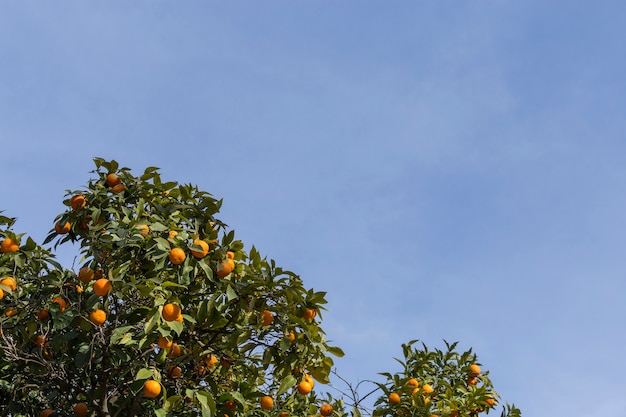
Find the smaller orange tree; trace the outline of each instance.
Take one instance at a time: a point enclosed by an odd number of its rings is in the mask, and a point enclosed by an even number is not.
[[[344,399],[315,393],[315,382],[328,383],[334,362],[332,356],[344,356],[340,348],[329,344],[321,325],[326,293],[305,288],[299,276],[276,265],[253,246],[248,249],[216,215],[222,203],[194,186],[162,181],[157,168],[149,167],[139,177],[114,162],[96,158],[94,176],[82,190],[67,190],[66,209],[52,221],[53,227],[44,244],[79,246],[80,258],[75,268],[66,269],[55,260],[52,252],[12,228],[16,219],[0,215],[0,414],[15,417],[44,415],[52,417],[71,414],[103,417],[136,416],[270,417],[347,415]],[[461,376],[473,358],[464,355],[454,364],[435,366],[437,356],[428,351],[423,359],[406,345],[406,372],[378,385],[386,397],[396,391],[392,405],[379,400],[374,414],[423,416],[430,411],[464,416],[490,410],[498,398],[485,373],[477,374],[477,385],[464,386]],[[421,382],[416,394],[402,385],[409,374]],[[353,415],[365,410],[355,401]],[[515,417],[514,407],[503,411]],[[426,384],[434,388],[426,396]]]

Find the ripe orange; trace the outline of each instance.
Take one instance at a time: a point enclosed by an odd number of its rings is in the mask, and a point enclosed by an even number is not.
[[[415,388],[419,387],[419,382],[414,378],[412,378],[407,381],[407,385],[408,385]]]
[[[311,388],[314,388],[315,384],[315,380],[308,374],[305,374],[303,378],[304,381],[308,382],[311,386]]]
[[[394,392],[389,395],[388,400],[391,405],[396,405],[400,403],[401,401],[400,395]]]
[[[263,327],[264,326],[268,326],[272,323],[274,319],[274,315],[269,311],[268,310],[264,310],[261,314]]]
[[[175,238],[178,234],[178,232],[174,230],[170,230],[168,233],[168,239],[175,239]]]
[[[153,399],[151,398],[156,398],[161,392],[161,387],[160,383],[154,380],[148,380],[144,383],[143,390],[143,394],[147,397]]]
[[[286,411],[282,411],[284,412],[280,412],[278,416],[279,417],[289,417],[289,413]]]
[[[294,332],[292,331],[290,331],[286,336],[292,344],[296,339],[296,337]]]
[[[47,344],[47,339],[46,337],[42,335],[38,335],[35,339],[35,342],[34,340],[35,345],[42,348],[46,346]]]
[[[305,381],[303,381],[299,383],[297,387],[298,392],[302,395],[306,395],[310,393],[311,392],[313,387],[312,386],[309,382]]]
[[[126,189],[125,185],[120,183],[112,187],[111,190],[114,194],[120,193],[126,190]]]
[[[150,230],[148,225],[144,224],[139,224],[141,225],[136,225],[135,227],[142,236],[143,237],[147,237],[148,234]]]
[[[66,234],[70,231],[71,227],[71,225],[69,222],[65,222],[62,226],[60,222],[61,221],[57,221],[54,228],[56,233],[59,234]]]
[[[230,251],[227,251],[226,254],[227,259],[233,259],[234,261],[234,252]]]
[[[303,316],[304,319],[309,321],[315,318],[317,314],[316,310],[311,308],[306,308],[304,313]]]
[[[263,396],[260,400],[260,404],[262,409],[267,410],[272,409],[274,405],[274,401],[272,397],[270,396]]]
[[[103,297],[108,295],[112,288],[112,284],[108,279],[104,278],[99,278],[101,279],[96,280],[93,286],[93,289],[95,293],[99,296]]]
[[[94,272],[91,268],[88,267],[84,267],[79,270],[78,277],[81,282],[86,283],[90,282],[94,277],[95,273]]]
[[[67,308],[67,303],[62,297],[58,296],[59,297],[55,297],[52,301],[52,303],[55,303],[59,305],[59,311],[62,312]]]
[[[17,287],[17,283],[14,277],[4,277],[0,282],[0,284],[4,285],[10,288],[11,290],[12,291],[16,291]]]
[[[427,384],[424,384],[422,387],[422,392],[423,390],[424,394],[431,394],[434,390],[431,385]]]
[[[471,364],[468,371],[468,376],[471,377],[476,377],[480,375],[481,369],[477,364]]]
[[[175,265],[179,265],[180,264],[185,260],[186,256],[185,252],[180,248],[174,247],[176,248],[171,249],[168,256],[171,263]]]
[[[225,355],[221,357],[220,356],[219,362],[222,367],[227,369],[231,367],[234,362],[234,359],[229,355]]]
[[[11,317],[17,315],[18,313],[17,309],[13,307],[10,307],[6,309],[5,314],[6,317]]]
[[[50,409],[45,409],[40,412],[39,417],[49,417],[54,411]]]
[[[97,309],[92,312],[91,312],[89,317],[91,322],[95,325],[98,326],[103,325],[106,320],[106,314],[105,310]]]
[[[466,382],[467,382],[468,385],[477,385],[478,381],[478,378],[476,377],[468,377]]]
[[[211,354],[208,354],[204,359],[204,363],[211,369],[213,369],[218,360],[217,361],[217,357]]]
[[[159,336],[157,343],[160,348],[163,349],[168,349],[172,347],[173,341],[169,340],[165,337],[163,336]]]
[[[37,319],[41,321],[47,321],[49,318],[49,313],[47,309],[43,308],[36,313],[36,315]]]
[[[230,411],[234,413],[235,412],[237,408],[237,404],[236,403],[234,400],[227,400],[226,402],[225,400],[224,406]]]
[[[169,321],[173,321],[177,319],[181,314],[181,310],[179,306],[176,304],[172,303],[168,303],[163,306],[162,312],[162,316],[164,320]]]
[[[77,417],[87,417],[88,413],[88,406],[84,402],[80,402],[76,404],[75,404],[73,408],[74,412]]]
[[[85,197],[79,194],[74,196],[70,199],[70,207],[74,210],[80,210],[85,207],[86,203]]]
[[[330,416],[333,412],[333,408],[330,404],[326,403],[327,404],[323,404],[320,408],[320,414],[321,416],[326,417]]]
[[[216,273],[219,277],[223,277],[222,278],[227,276],[234,270],[235,266],[234,261],[231,259],[227,258],[226,260],[220,262],[218,265]]]
[[[488,395],[488,397],[485,401],[490,407],[495,405],[496,400],[492,397],[494,396]]]
[[[0,289],[0,300],[3,299],[4,295],[4,290]]]
[[[106,178],[106,182],[105,180],[107,186],[112,187],[121,183],[121,179],[114,173],[109,173]]]
[[[168,367],[167,372],[167,376],[170,378],[178,378],[182,375],[182,371],[180,367],[172,365],[173,366]]]
[[[205,241],[197,239],[198,240],[194,240],[193,244],[201,247],[202,249],[201,251],[195,250],[191,250],[191,254],[196,258],[199,259],[203,258],[208,254],[209,250],[209,246]]]
[[[182,350],[179,344],[173,343],[169,350],[168,357],[178,357],[182,354]]]
[[[19,250],[19,247],[17,243],[14,239],[10,238],[5,238],[0,245],[0,251],[3,253],[10,253],[15,252]]]

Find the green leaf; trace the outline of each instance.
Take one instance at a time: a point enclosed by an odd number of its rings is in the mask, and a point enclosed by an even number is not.
[[[334,346],[328,346],[327,348],[328,352],[339,358],[343,357],[345,354],[341,348]]]
[[[123,326],[121,327],[115,328],[111,334],[110,341],[111,344],[115,344],[121,339],[124,337],[125,333],[127,333],[134,327],[132,326]]]
[[[201,406],[202,417],[214,417],[216,410],[215,402],[212,396],[208,392],[204,391],[196,391],[196,398]]]
[[[287,377],[283,379],[276,394],[278,396],[284,393],[291,388],[297,383],[297,380],[292,375],[288,375]]]
[[[151,379],[154,375],[154,370],[152,369],[147,368],[143,368],[138,371],[136,377],[135,375],[135,380],[144,380]]]

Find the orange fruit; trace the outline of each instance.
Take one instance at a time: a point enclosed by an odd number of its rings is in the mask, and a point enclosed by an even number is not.
[[[183,323],[184,319],[183,315],[181,314],[179,314],[174,321],[178,322]]]
[[[488,395],[488,398],[484,401],[490,406],[494,406],[494,405],[496,401],[491,395]]]
[[[178,232],[174,230],[170,230],[168,233],[168,239],[174,239],[178,234]]]
[[[84,267],[79,270],[78,277],[81,282],[86,283],[90,282],[94,277],[95,275],[94,271],[90,268],[88,267]]]
[[[169,350],[168,357],[177,357],[181,356],[182,352],[180,345],[173,343]]]
[[[201,247],[202,249],[201,251],[195,250],[191,250],[191,253],[195,258],[200,259],[204,257],[208,254],[209,250],[209,246],[205,241],[197,239],[198,240],[194,240],[193,244]]]
[[[35,342],[34,340],[35,345],[42,348],[46,346],[47,344],[47,339],[46,337],[42,335],[38,335],[35,339]]]
[[[185,260],[186,256],[185,252],[180,248],[175,248],[171,249],[168,256],[171,263],[175,265],[179,265],[180,264]]]
[[[282,411],[284,412],[279,413],[278,417],[288,417],[289,415],[290,414],[286,411]]]
[[[292,344],[296,339],[296,337],[294,332],[292,331],[290,331],[286,336]]]
[[[168,349],[172,347],[173,341],[169,340],[165,337],[163,336],[159,336],[157,343],[160,348],[163,349]]]
[[[234,359],[229,355],[224,355],[226,356],[222,356],[219,360],[220,365],[223,367],[227,369],[231,367],[234,362]]]
[[[156,398],[161,392],[161,387],[160,383],[154,380],[146,380],[143,387],[143,392],[144,396],[145,396],[152,399],[152,398]]]
[[[227,400],[224,404],[225,407],[230,411],[234,413],[236,411],[237,407],[237,405],[235,401],[233,400]]]
[[[407,381],[407,385],[408,385],[415,388],[419,387],[419,382],[414,378],[412,378]]]
[[[303,316],[304,319],[309,321],[316,317],[317,313],[315,309],[310,308],[306,308],[304,313]]]
[[[47,309],[43,308],[36,313],[36,315],[37,319],[41,321],[45,321],[49,319],[49,313]]]
[[[10,288],[11,290],[12,291],[16,291],[17,287],[17,283],[14,277],[4,277],[0,282],[0,284],[4,285]]]
[[[74,210],[80,210],[85,207],[86,203],[85,197],[79,194],[72,197],[71,196],[70,203],[70,207]]]
[[[181,311],[180,307],[176,304],[172,303],[168,303],[163,306],[162,312],[162,316],[164,320],[168,321],[172,321],[177,320],[177,318],[181,315]]]
[[[423,390],[424,394],[431,394],[434,390],[431,385],[427,384],[424,384],[422,387],[422,392]]]
[[[0,300],[3,299],[4,295],[4,290],[0,289]]]
[[[396,405],[400,403],[401,401],[400,395],[394,392],[389,395],[388,400],[391,405]]]
[[[78,402],[80,403],[75,404],[73,408],[74,412],[77,417],[87,417],[88,413],[88,409],[87,405],[83,402]]]
[[[58,296],[59,297],[55,297],[52,301],[52,303],[57,303],[59,306],[59,311],[62,312],[67,308],[67,303],[62,297]]]
[[[10,253],[15,252],[19,250],[19,247],[17,243],[14,239],[10,238],[5,238],[0,245],[0,251],[3,253]]]
[[[302,395],[306,395],[310,393],[311,392],[313,387],[312,386],[309,382],[305,381],[303,381],[299,383],[297,387],[298,392]]]
[[[272,397],[270,396],[263,396],[260,400],[260,404],[262,409],[267,410],[272,409],[274,405],[274,401]]]
[[[101,279],[96,280],[93,286],[93,290],[97,295],[102,297],[106,296],[110,292],[112,288],[112,284],[108,279],[104,278],[99,278]]]
[[[91,312],[89,317],[91,322],[95,325],[98,326],[103,325],[106,320],[106,314],[105,310],[97,309],[92,312]]]
[[[59,234],[66,234],[70,231],[71,227],[71,225],[69,222],[65,222],[62,226],[60,222],[61,221],[57,221],[54,228],[56,233]]]
[[[182,371],[180,367],[172,365],[167,370],[167,376],[170,378],[178,378],[182,375]]]
[[[114,194],[120,193],[126,190],[126,189],[125,185],[120,183],[112,187],[111,190]]]
[[[311,386],[311,388],[314,388],[315,384],[315,382],[313,378],[308,374],[305,374],[303,378],[304,381],[309,383]]]
[[[139,224],[141,225],[136,225],[135,227],[139,232],[142,236],[142,237],[146,237],[148,234],[150,230],[148,225],[144,224]]]
[[[468,371],[468,376],[471,377],[476,377],[480,375],[481,369],[477,364],[471,364]]]
[[[268,310],[264,310],[261,314],[263,327],[264,326],[268,326],[272,323],[274,319],[274,315],[269,311]]]
[[[225,277],[229,275],[234,269],[235,265],[233,260],[228,258],[225,260],[220,262],[218,265],[216,273],[219,277]]]
[[[17,309],[13,307],[10,307],[6,309],[5,314],[6,317],[10,317],[14,316],[19,313],[18,312]]]
[[[211,369],[213,369],[214,368],[216,363],[217,363],[217,357],[211,354],[208,354],[204,359],[204,363]]]
[[[54,411],[50,409],[45,409],[40,412],[39,417],[49,417]]]
[[[121,179],[114,173],[109,173],[106,178],[106,185],[110,187],[113,187],[121,183]]]
[[[234,261],[234,252],[230,251],[227,251],[226,254],[227,259],[233,259]]]
[[[468,377],[466,382],[467,382],[468,385],[477,385],[478,381],[478,378],[476,377]]]
[[[327,404],[323,404],[320,408],[320,414],[321,416],[326,417],[330,416],[333,412],[333,408],[330,404],[326,403]]]

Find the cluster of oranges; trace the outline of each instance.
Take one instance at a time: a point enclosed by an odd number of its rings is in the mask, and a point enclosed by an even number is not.
[[[419,404],[428,405],[435,396],[435,390],[430,384],[426,383],[420,386],[418,380],[414,378],[410,378],[406,383],[407,390],[409,390],[413,399]],[[479,365],[475,364],[471,364],[467,369],[467,377],[466,382],[469,386],[473,386],[477,384],[481,369]],[[392,406],[399,406],[402,401],[401,395],[397,392],[391,392],[388,397],[388,403]],[[492,395],[488,395],[485,401],[486,406],[491,407],[495,405],[496,401]],[[449,414],[445,414],[450,417],[457,417],[459,412],[455,410],[451,410]],[[483,411],[484,408],[477,407],[471,410],[474,413]],[[431,414],[430,417],[439,417],[435,414]]]

